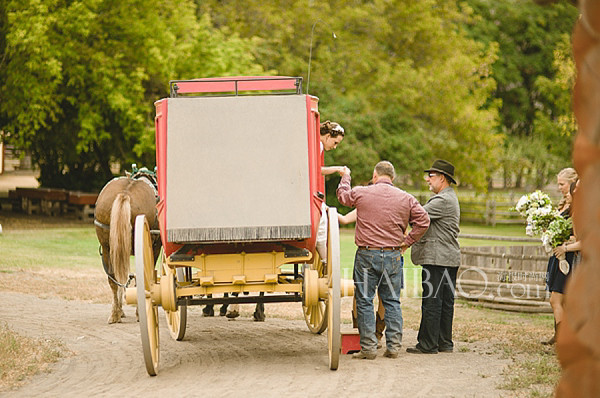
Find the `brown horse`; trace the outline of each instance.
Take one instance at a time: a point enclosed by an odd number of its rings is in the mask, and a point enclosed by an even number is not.
[[[138,173],[133,176],[115,178],[107,183],[98,196],[95,208],[95,221],[96,233],[101,246],[102,261],[113,295],[113,302],[111,314],[108,320],[108,324],[121,322],[121,318],[125,316],[122,309],[124,289],[128,282],[133,243],[133,227],[136,217],[141,214],[145,215],[151,230],[158,230],[158,220],[156,210],[156,192],[153,187],[154,181],[150,174]],[[161,245],[160,239],[156,234],[153,238],[153,249],[155,262],[158,257]]]

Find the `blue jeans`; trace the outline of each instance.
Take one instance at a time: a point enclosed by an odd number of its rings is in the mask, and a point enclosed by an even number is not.
[[[386,327],[385,333],[387,350],[396,352],[401,348],[403,320],[400,302],[400,294],[403,287],[403,257],[399,250],[392,251],[372,249],[368,250],[358,249],[355,256],[353,279],[355,286],[355,294],[357,306],[357,317],[361,348],[363,352],[375,352],[377,348],[377,340],[375,334],[375,317],[373,299],[377,290],[385,309],[385,315],[384,319]]]

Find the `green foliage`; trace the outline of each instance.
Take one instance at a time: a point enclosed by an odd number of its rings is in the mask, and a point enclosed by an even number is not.
[[[384,158],[396,165],[400,186],[423,187],[422,170],[438,157],[454,162],[460,183],[484,191],[492,174],[502,166],[507,181],[533,179],[539,186],[568,162],[575,124],[569,105],[574,68],[569,52],[568,35],[579,12],[566,0],[540,6],[531,1],[492,0],[356,0],[348,3],[335,0],[184,0],[180,1],[100,0],[0,0],[0,128],[9,142],[30,151],[41,170],[41,185],[95,190],[111,177],[111,165],[136,163],[151,168],[154,164],[154,101],[168,94],[168,80],[215,76],[273,74],[305,77],[303,88],[308,89],[308,59],[312,49],[309,93],[320,97],[321,118],[339,121],[348,133],[341,147],[326,156],[326,163],[349,165],[355,184],[369,181],[374,163]]]
[[[154,138],[153,101],[168,95],[168,80],[205,76],[263,72],[248,52],[253,42],[214,28],[208,18],[197,18],[195,5],[191,1],[83,0],[64,2],[56,0],[40,0],[18,1],[2,0],[4,4],[0,16],[8,24],[3,25],[2,62],[0,86],[4,95],[0,107],[0,129],[10,133],[9,140],[18,147],[30,149],[34,161],[41,169],[41,185],[86,190],[99,189],[112,175],[109,167],[115,162],[126,166],[134,162],[152,168],[154,164]]]
[[[483,189],[486,183],[486,174],[494,169],[501,137],[496,131],[498,103],[489,99],[496,85],[489,72],[497,55],[494,46],[486,48],[465,36],[462,27],[465,19],[453,0],[435,1],[390,0],[341,2],[332,0],[304,2],[288,1],[227,1],[209,0],[198,2],[200,11],[209,12],[216,26],[228,26],[242,37],[260,37],[257,58],[265,69],[273,69],[284,75],[300,75],[306,77],[312,30],[314,25],[309,93],[320,97],[321,118],[339,121],[347,131],[346,139],[327,160],[328,164],[344,164],[351,167],[354,183],[364,183],[370,179],[373,167],[378,160],[385,159],[395,164],[402,184],[422,184],[422,170],[436,158],[446,158],[455,164],[462,182]]]
[[[573,62],[571,58],[569,37],[579,12],[572,2],[564,0],[542,5],[537,4],[533,1],[501,0],[467,0],[462,4],[463,12],[472,15],[466,26],[471,36],[487,46],[497,46],[501,55],[492,67],[493,75],[498,85],[493,97],[501,102],[500,112],[501,124],[497,127],[508,135],[501,160],[507,182],[515,175],[517,187],[521,185],[527,177],[537,188],[545,185],[556,172],[571,163],[571,154],[574,126],[570,100],[574,73]]]

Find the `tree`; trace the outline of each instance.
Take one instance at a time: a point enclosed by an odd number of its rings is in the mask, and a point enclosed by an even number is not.
[[[208,18],[197,18],[195,5],[190,1],[125,0],[118,2],[106,0],[31,0],[27,1],[1,0],[3,6],[0,11],[0,19],[4,22],[0,28],[0,48],[1,52],[0,87],[3,96],[0,105],[0,129],[9,132],[13,144],[31,151],[33,160],[40,168],[40,181],[43,186],[64,187],[72,189],[96,190],[112,177],[111,164],[128,165],[133,162],[152,168],[154,164],[154,146],[153,101],[168,95],[168,81],[211,74],[225,75],[245,72],[262,73],[262,68],[256,64],[249,50],[254,46],[253,42],[214,28]]]
[[[489,71],[496,58],[496,47],[485,47],[467,37],[462,27],[466,21],[453,0],[383,0],[346,2],[333,0],[316,2],[280,1],[271,0],[229,1],[208,0],[199,2],[199,11],[209,13],[216,27],[227,26],[244,38],[260,37],[257,59],[265,68],[284,75],[306,76],[311,33],[314,24],[310,82],[310,93],[319,97],[322,118],[340,122],[347,129],[347,136],[339,148],[326,156],[326,162],[349,165],[355,182],[367,183],[376,160],[386,159],[395,164],[403,182],[420,185],[423,169],[436,158],[443,157],[455,163],[462,182],[485,190],[487,175],[494,169],[501,137],[497,130],[497,102],[489,99],[496,85]]]
[[[549,178],[553,178],[560,169],[570,165],[572,149],[577,128],[572,106],[572,92],[575,80],[575,67],[571,52],[571,43],[569,34],[563,34],[562,39],[557,45],[554,51],[553,64],[554,76],[551,80],[545,76],[539,76],[534,85],[538,94],[538,98],[533,125],[533,139],[541,142],[546,155],[538,164],[534,164],[537,170],[544,171],[539,173],[539,177],[536,182],[536,186],[542,186]],[[532,159],[538,160],[537,154],[531,153]]]
[[[568,1],[555,1],[540,5],[532,1],[502,0],[467,0],[463,5],[463,12],[472,16],[465,26],[471,37],[488,46],[497,46],[501,55],[492,66],[493,75],[498,83],[492,98],[501,101],[499,131],[504,132],[507,137],[501,161],[507,183],[515,176],[519,185],[528,175],[536,186],[543,186],[555,172],[570,163],[570,134],[563,135],[556,141],[556,132],[561,131],[560,126],[548,124],[543,116],[552,114],[551,119],[558,120],[555,115],[557,110],[548,94],[540,91],[548,88],[544,81],[554,81],[558,70],[553,64],[555,50],[564,48],[565,38],[572,30],[579,11]],[[563,98],[570,97],[571,86],[564,85],[554,87],[554,95]],[[559,156],[555,148],[563,149]],[[556,126],[555,134],[550,131]]]

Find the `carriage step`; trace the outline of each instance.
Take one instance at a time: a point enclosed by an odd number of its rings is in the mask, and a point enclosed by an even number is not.
[[[341,354],[350,354],[361,351],[360,341],[360,337],[359,333],[357,329],[347,330],[341,331]]]

